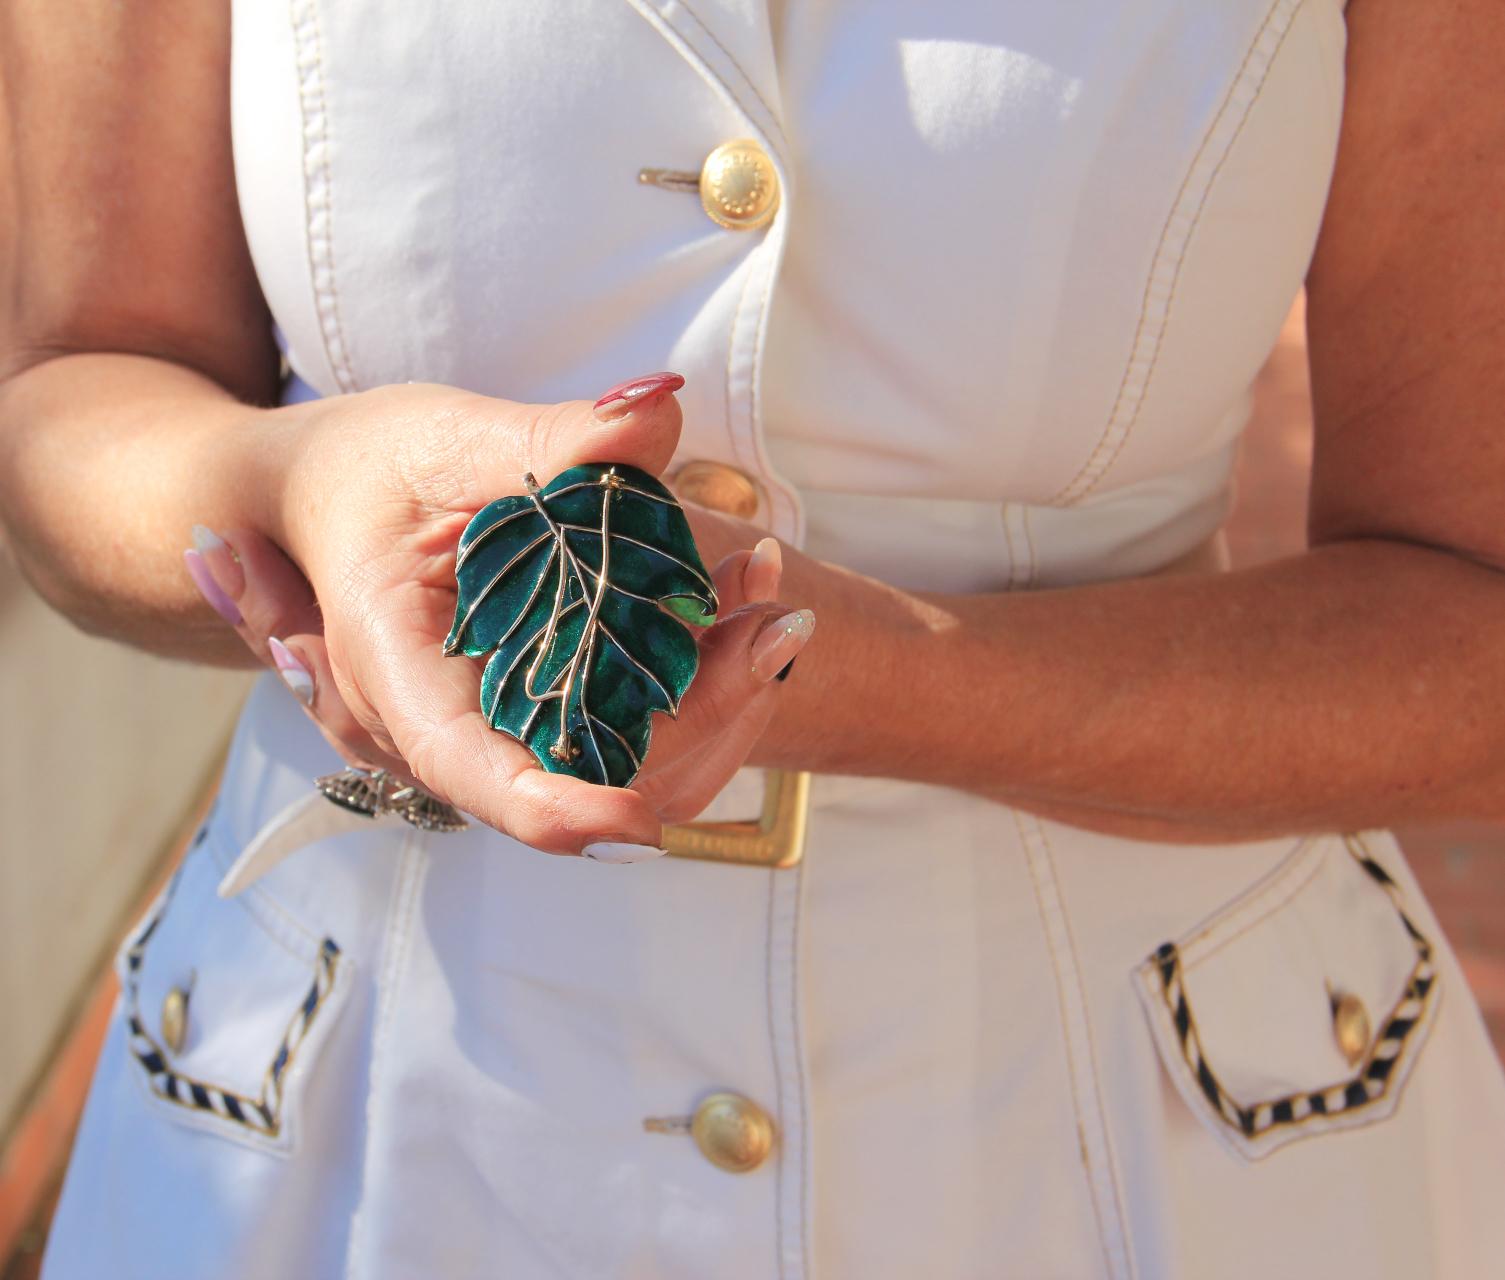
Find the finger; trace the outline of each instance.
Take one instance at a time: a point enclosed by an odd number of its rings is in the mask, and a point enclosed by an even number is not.
[[[235,602],[240,619],[235,628],[250,649],[276,672],[339,754],[348,762],[368,768],[384,768],[407,781],[406,764],[383,749],[357,721],[344,702],[330,670],[320,611],[314,592],[299,570],[269,538],[248,529],[227,530],[223,538],[201,527],[195,530],[195,545],[216,582]]]
[[[682,411],[674,394],[685,382],[678,374],[659,373],[618,384],[592,405],[576,402],[536,407],[530,450],[541,482],[570,467],[582,463],[602,461],[627,463],[659,476],[668,465],[678,444],[682,426]]]
[[[673,392],[683,385],[682,376],[667,373],[649,375],[617,385],[597,402],[577,401],[536,406],[477,396],[463,401],[464,430],[435,434],[430,431],[413,433],[398,461],[413,490],[438,508],[475,511],[499,496],[523,492],[522,474],[531,472],[541,484],[573,465],[590,462],[621,462],[660,476],[670,462],[679,441],[683,415]],[[432,412],[432,389],[412,388],[418,410]]]
[[[773,602],[748,605],[718,622],[702,637],[700,669],[676,719],[656,724],[645,767],[644,787],[652,785],[652,771],[668,768],[686,756],[704,753],[710,743],[732,730],[754,703],[776,697],[778,675],[806,644],[814,631],[814,614],[808,610],[791,611],[784,605]]]
[[[326,641],[323,633],[293,633],[286,638],[268,637],[267,645],[272,663],[279,676],[298,699],[325,737],[347,762],[369,770],[381,768],[406,785],[416,782],[406,762],[383,741],[388,735],[368,731],[352,712],[341,694],[330,663]]]
[[[357,670],[359,680],[418,782],[434,794],[521,842],[547,852],[573,854],[598,841],[658,848],[662,825],[641,794],[543,771],[525,747],[489,725],[478,709],[480,672],[473,663],[454,663],[443,658],[437,640],[453,598],[409,584],[395,590],[386,608],[366,621],[362,649],[381,660],[367,659]]]
[[[723,558],[712,572],[720,612],[726,615],[748,603],[772,601],[777,598],[782,576],[782,555],[780,545],[773,537],[764,537],[751,549],[734,551]]]
[[[696,818],[725,786],[733,774],[745,764],[748,755],[764,733],[776,704],[776,684],[763,695],[755,696],[739,716],[700,749],[686,752],[666,768],[653,770],[642,779],[644,793],[664,823],[680,823]]]

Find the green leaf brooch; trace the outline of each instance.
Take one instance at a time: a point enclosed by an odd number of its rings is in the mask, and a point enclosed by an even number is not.
[[[649,746],[653,711],[675,714],[699,667],[698,645],[690,627],[706,627],[716,620],[717,597],[679,503],[653,475],[624,464],[591,463],[570,468],[540,489],[531,474],[524,478],[529,492],[492,501],[469,522],[459,542],[456,564],[459,601],[444,653],[487,658],[479,702],[489,724],[526,745],[545,769],[608,785],[627,787],[638,773]]]

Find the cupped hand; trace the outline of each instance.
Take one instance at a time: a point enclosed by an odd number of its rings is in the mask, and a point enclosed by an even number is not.
[[[713,573],[722,607],[717,623],[700,634],[701,669],[675,720],[655,715],[652,745],[632,789],[610,788],[542,770],[527,748],[487,724],[479,708],[480,663],[444,658],[441,647],[455,608],[454,555],[460,533],[477,510],[499,496],[523,492],[524,472],[546,479],[581,461],[620,461],[658,474],[672,456],[681,426],[675,378],[667,376],[627,383],[597,404],[521,405],[430,386],[392,387],[318,403],[286,415],[282,444],[292,458],[264,529],[196,530],[197,558],[228,601],[242,638],[282,677],[347,761],[389,770],[536,849],[626,861],[654,855],[661,841],[661,824],[696,814],[741,764],[769,721],[782,672],[811,633],[813,617],[774,603],[781,573],[778,544],[771,539],[721,555]]]

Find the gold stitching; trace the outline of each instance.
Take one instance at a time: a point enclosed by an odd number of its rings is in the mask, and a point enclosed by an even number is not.
[[[1092,1084],[1097,1100],[1101,1130],[1108,1157],[1108,1170],[1113,1189],[1120,1228],[1123,1236],[1124,1252],[1132,1276],[1135,1270],[1128,1239],[1128,1220],[1117,1165],[1117,1155],[1106,1119],[1107,1113],[1100,1086],[1100,1077],[1095,1039],[1085,986],[1081,974],[1081,965],[1069,914],[1058,888],[1061,915],[1076,974],[1078,993],[1082,1009],[1082,1019],[1086,1028]],[[1046,824],[1036,816],[1034,820],[1051,866],[1053,880],[1059,887],[1059,878]]]
[[[1009,559],[1008,590],[1018,589],[1021,584],[1017,582],[1017,574],[1018,564],[1012,537],[1009,526],[1009,501],[1004,501],[999,504],[1000,521]]]
[[[1270,1108],[1349,1088],[1362,1082],[1382,1039],[1378,1038],[1353,1076],[1326,1085],[1302,1090],[1272,1099],[1243,1103],[1229,1093],[1218,1077],[1205,1050],[1184,983],[1184,973],[1178,953],[1170,956],[1182,976],[1182,998],[1186,1004],[1189,1030],[1187,1040],[1181,1042],[1181,1057],[1195,1076],[1198,1069],[1186,1054],[1186,1046],[1194,1036],[1201,1063],[1213,1078],[1219,1092],[1235,1109],[1252,1113],[1261,1108]],[[1312,1119],[1334,1119],[1363,1109],[1386,1097],[1396,1073],[1394,1069],[1380,1081],[1380,1091],[1361,1102],[1345,1106],[1337,1112],[1311,1110],[1304,1116],[1287,1121],[1273,1120],[1265,1127],[1249,1135],[1219,1110],[1219,1117],[1242,1136],[1252,1140],[1279,1129],[1298,1126]],[[1425,997],[1415,997],[1410,994],[1413,985],[1431,964],[1427,959],[1420,959],[1408,975],[1403,995],[1389,1011],[1382,1026],[1388,1028],[1406,1002],[1415,998],[1422,1007],[1411,1027],[1401,1037],[1386,1037],[1399,1040],[1400,1048],[1394,1056],[1398,1060],[1407,1047],[1411,1036],[1420,1024],[1437,986],[1435,972]],[[1163,975],[1159,975],[1161,962],[1151,959],[1144,966],[1153,968],[1159,976],[1160,995],[1172,1020],[1172,1033],[1177,1034],[1174,1027],[1175,1011]],[[1199,1096],[1206,1100],[1198,1084]]]
[[[794,921],[791,930],[791,979],[792,1023],[794,1034],[795,1066],[801,1122],[800,1153],[800,1194],[801,1254],[804,1269],[809,1272],[810,1231],[807,1218],[809,1159],[809,1115],[807,1103],[808,1083],[805,1075],[801,1009],[800,958],[799,941],[804,912],[803,895],[803,879],[806,863],[802,860],[794,869],[796,878],[793,890],[795,897]]]
[[[1282,895],[1269,902],[1264,908],[1226,936],[1221,936],[1206,949],[1199,952],[1194,960],[1188,961],[1183,960],[1183,970],[1188,972],[1201,964],[1235,940],[1243,936],[1294,900],[1307,888],[1322,870],[1326,862],[1325,852],[1312,860],[1312,865],[1303,878]],[[1199,937],[1206,937],[1211,930],[1207,929]],[[1184,956],[1184,949],[1178,945],[1178,952]],[[1311,847],[1321,849],[1320,844]]]
[[[1042,936],[1051,961],[1061,1024],[1062,1044],[1068,1063],[1068,1075],[1081,1157],[1086,1174],[1088,1197],[1091,1204],[1107,1271],[1111,1275],[1114,1269],[1101,1207],[1093,1185],[1091,1160],[1087,1142],[1077,1075],[1076,1059],[1072,1049],[1070,1026],[1060,968],[1051,939],[1051,932],[1045,908],[1042,889],[1020,811],[1011,808],[1030,877],[1042,929]]]
[[[1311,837],[1300,837],[1290,852],[1251,889],[1243,895],[1230,907],[1226,905],[1215,910],[1197,926],[1191,935],[1178,940],[1178,948],[1189,949],[1209,934],[1230,924],[1251,909],[1268,894],[1274,892],[1303,866],[1306,859],[1318,846]]]
[[[266,890],[264,883],[257,882],[231,900],[245,912],[263,932],[302,964],[316,961],[322,937],[306,926]],[[225,851],[221,845],[221,834],[214,825],[215,820],[212,814],[206,821],[203,849],[205,854],[221,875],[228,871],[234,859],[224,860],[217,855]],[[300,952],[286,939],[279,936],[275,925],[279,922],[309,943],[308,949]],[[264,918],[264,913],[278,919],[272,920]],[[261,909],[252,907],[254,901]]]
[[[763,96],[756,83],[732,52],[721,42],[714,32],[684,0],[677,0],[678,5],[730,64],[761,109],[766,121],[760,126],[755,119],[752,123],[766,134],[776,133],[781,146],[773,148],[783,157],[788,148],[788,140],[779,117]],[[774,483],[775,475],[755,444],[749,457],[742,440],[733,432],[733,447],[737,457],[750,469],[764,476],[771,502],[777,500],[787,518],[793,521],[799,508],[782,476]],[[754,435],[758,424],[758,400],[763,344],[755,338],[751,349],[752,357],[749,377],[748,410]],[[736,339],[752,278],[751,272],[744,284],[736,309],[729,343],[727,367],[728,387],[727,409],[728,427],[731,427],[730,384],[732,360],[736,349]],[[752,115],[737,92],[717,70],[709,65],[701,51],[690,46],[698,60],[751,119]],[[763,269],[763,282],[755,332],[762,327],[772,289],[774,269],[771,263]],[[657,16],[689,44],[663,5],[654,5]]]
[[[778,871],[769,870],[767,912],[765,927],[765,1003],[775,1090],[782,1123],[783,1091],[783,1079],[778,1048],[778,1033],[775,1025],[773,979],[773,940]],[[784,1156],[787,1149],[780,1123],[779,1157],[775,1185],[775,1240],[780,1276],[784,1276],[784,1230],[783,1223],[784,1181]]]
[[[1167,956],[1154,953],[1139,965],[1142,980],[1155,982],[1182,1060],[1192,1074],[1199,1100],[1245,1140],[1252,1142],[1278,1130],[1294,1129],[1313,1119],[1334,1120],[1363,1110],[1387,1097],[1402,1074],[1402,1058],[1420,1042],[1413,1039],[1430,1011],[1440,988],[1440,976],[1432,965],[1433,946],[1404,912],[1397,892],[1388,893],[1416,949],[1419,958],[1408,975],[1400,996],[1383,1019],[1382,1031],[1352,1075],[1321,1087],[1307,1088],[1272,1099],[1243,1103],[1226,1090],[1206,1052],[1185,982],[1186,972],[1179,947],[1173,943]],[[1363,1084],[1380,1045],[1392,1041],[1398,1042],[1391,1069],[1379,1082],[1379,1091],[1358,1102],[1344,1105],[1338,1112],[1309,1110],[1306,1115],[1281,1121],[1273,1117],[1263,1129],[1247,1132],[1207,1099],[1196,1076],[1204,1068],[1221,1096],[1237,1111],[1256,1115],[1261,1108],[1275,1108],[1325,1094]],[[1188,1031],[1183,1038],[1176,1028],[1176,1009],[1163,968],[1169,962],[1187,1015]],[[1408,1028],[1399,1037],[1385,1034],[1399,1017],[1403,1006],[1414,999],[1420,1007]],[[1354,844],[1363,850],[1363,856],[1390,875],[1354,833],[1342,836],[1350,854],[1359,860]],[[1430,981],[1424,995],[1413,995],[1415,986],[1430,969]],[[1194,1041],[1200,1065],[1194,1064],[1188,1050]],[[1379,884],[1380,889],[1391,890],[1391,885]]]
[[[298,91],[302,146],[302,170],[305,205],[305,228],[310,278],[324,353],[341,391],[350,392],[357,388],[350,360],[335,276],[333,183],[329,152],[329,111],[317,0],[292,0],[289,16],[297,54]],[[321,289],[319,265],[315,251],[314,216],[310,178],[313,141],[307,109],[308,83],[312,77],[317,95],[320,122],[318,140],[323,149],[320,169],[322,177],[322,209],[326,229],[320,238],[328,284]],[[321,295],[327,296],[330,320],[327,324],[320,301]],[[303,63],[311,50],[311,63]]]
[[[305,1016],[303,1008],[308,995],[301,996],[264,1074],[259,1095],[255,1100],[228,1087],[190,1076],[173,1066],[173,1059],[147,1030],[139,1005],[141,970],[152,934],[164,918],[178,887],[180,877],[175,877],[154,912],[137,929],[127,950],[126,996],[127,1050],[147,1076],[147,1085],[154,1096],[181,1107],[198,1116],[209,1116],[273,1139],[280,1137],[282,1122],[283,1085],[272,1078],[278,1059],[287,1048],[280,1081],[286,1081],[299,1051],[311,1036],[314,1023],[333,991],[343,953],[327,938],[321,945],[314,962],[314,988],[318,998]],[[257,1124],[175,1096],[157,1083],[163,1077],[229,1098],[266,1122]],[[133,1042],[138,1039],[145,1042],[164,1065],[162,1071],[152,1072]],[[303,1036],[288,1050],[288,1044],[301,1018],[303,1022]],[[272,941],[294,955],[286,944],[268,934]],[[327,984],[319,992],[320,976],[327,976]],[[268,1102],[276,1085],[276,1106]]]
[[[720,51],[740,76],[765,113],[787,149],[788,139],[783,130],[781,120],[763,97],[756,84],[734,56],[711,30],[688,5],[685,0],[678,0],[679,7],[690,17]],[[661,7],[659,11],[665,21],[672,21]],[[730,85],[726,85],[727,91],[732,92]]]
[[[1027,548],[1029,561],[1026,588],[1033,589],[1036,585],[1039,577],[1037,555],[1030,525],[1030,515],[1031,507],[1027,504],[1020,506],[1022,530]]]
[[[1166,219],[1147,276],[1139,317],[1119,391],[1100,439],[1076,474],[1050,500],[1053,505],[1076,504],[1094,491],[1118,459],[1129,440],[1147,396],[1171,316],[1183,265],[1214,184],[1264,89],[1268,75],[1305,0],[1294,0],[1285,24],[1262,68],[1260,81],[1207,178],[1200,200],[1176,256],[1166,264],[1172,267],[1171,285],[1137,401],[1111,454],[1092,479],[1086,479],[1108,448],[1135,365],[1141,337],[1145,334],[1152,292],[1171,229],[1190,183],[1236,92],[1246,79],[1246,73],[1262,38],[1275,22],[1279,10],[1291,0],[1274,0],[1194,155]]]

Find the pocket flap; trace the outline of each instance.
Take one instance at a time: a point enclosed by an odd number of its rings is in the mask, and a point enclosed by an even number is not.
[[[1220,1139],[1240,1154],[1254,1159],[1303,1136],[1375,1122],[1392,1112],[1436,1011],[1437,993],[1431,945],[1406,913],[1395,881],[1356,836],[1323,836],[1306,839],[1267,879],[1185,937],[1161,945],[1136,970],[1137,986],[1165,1067],[1182,1097]]]
[[[220,900],[215,891],[218,867],[204,848],[202,832],[171,882],[121,950],[117,960],[131,1054],[152,1094],[182,1109],[184,1118],[263,1147],[281,1150],[290,1148],[295,1084],[314,1049],[310,1042],[332,1022],[335,997],[345,989],[348,968],[334,939],[310,934],[295,922],[239,900]]]

